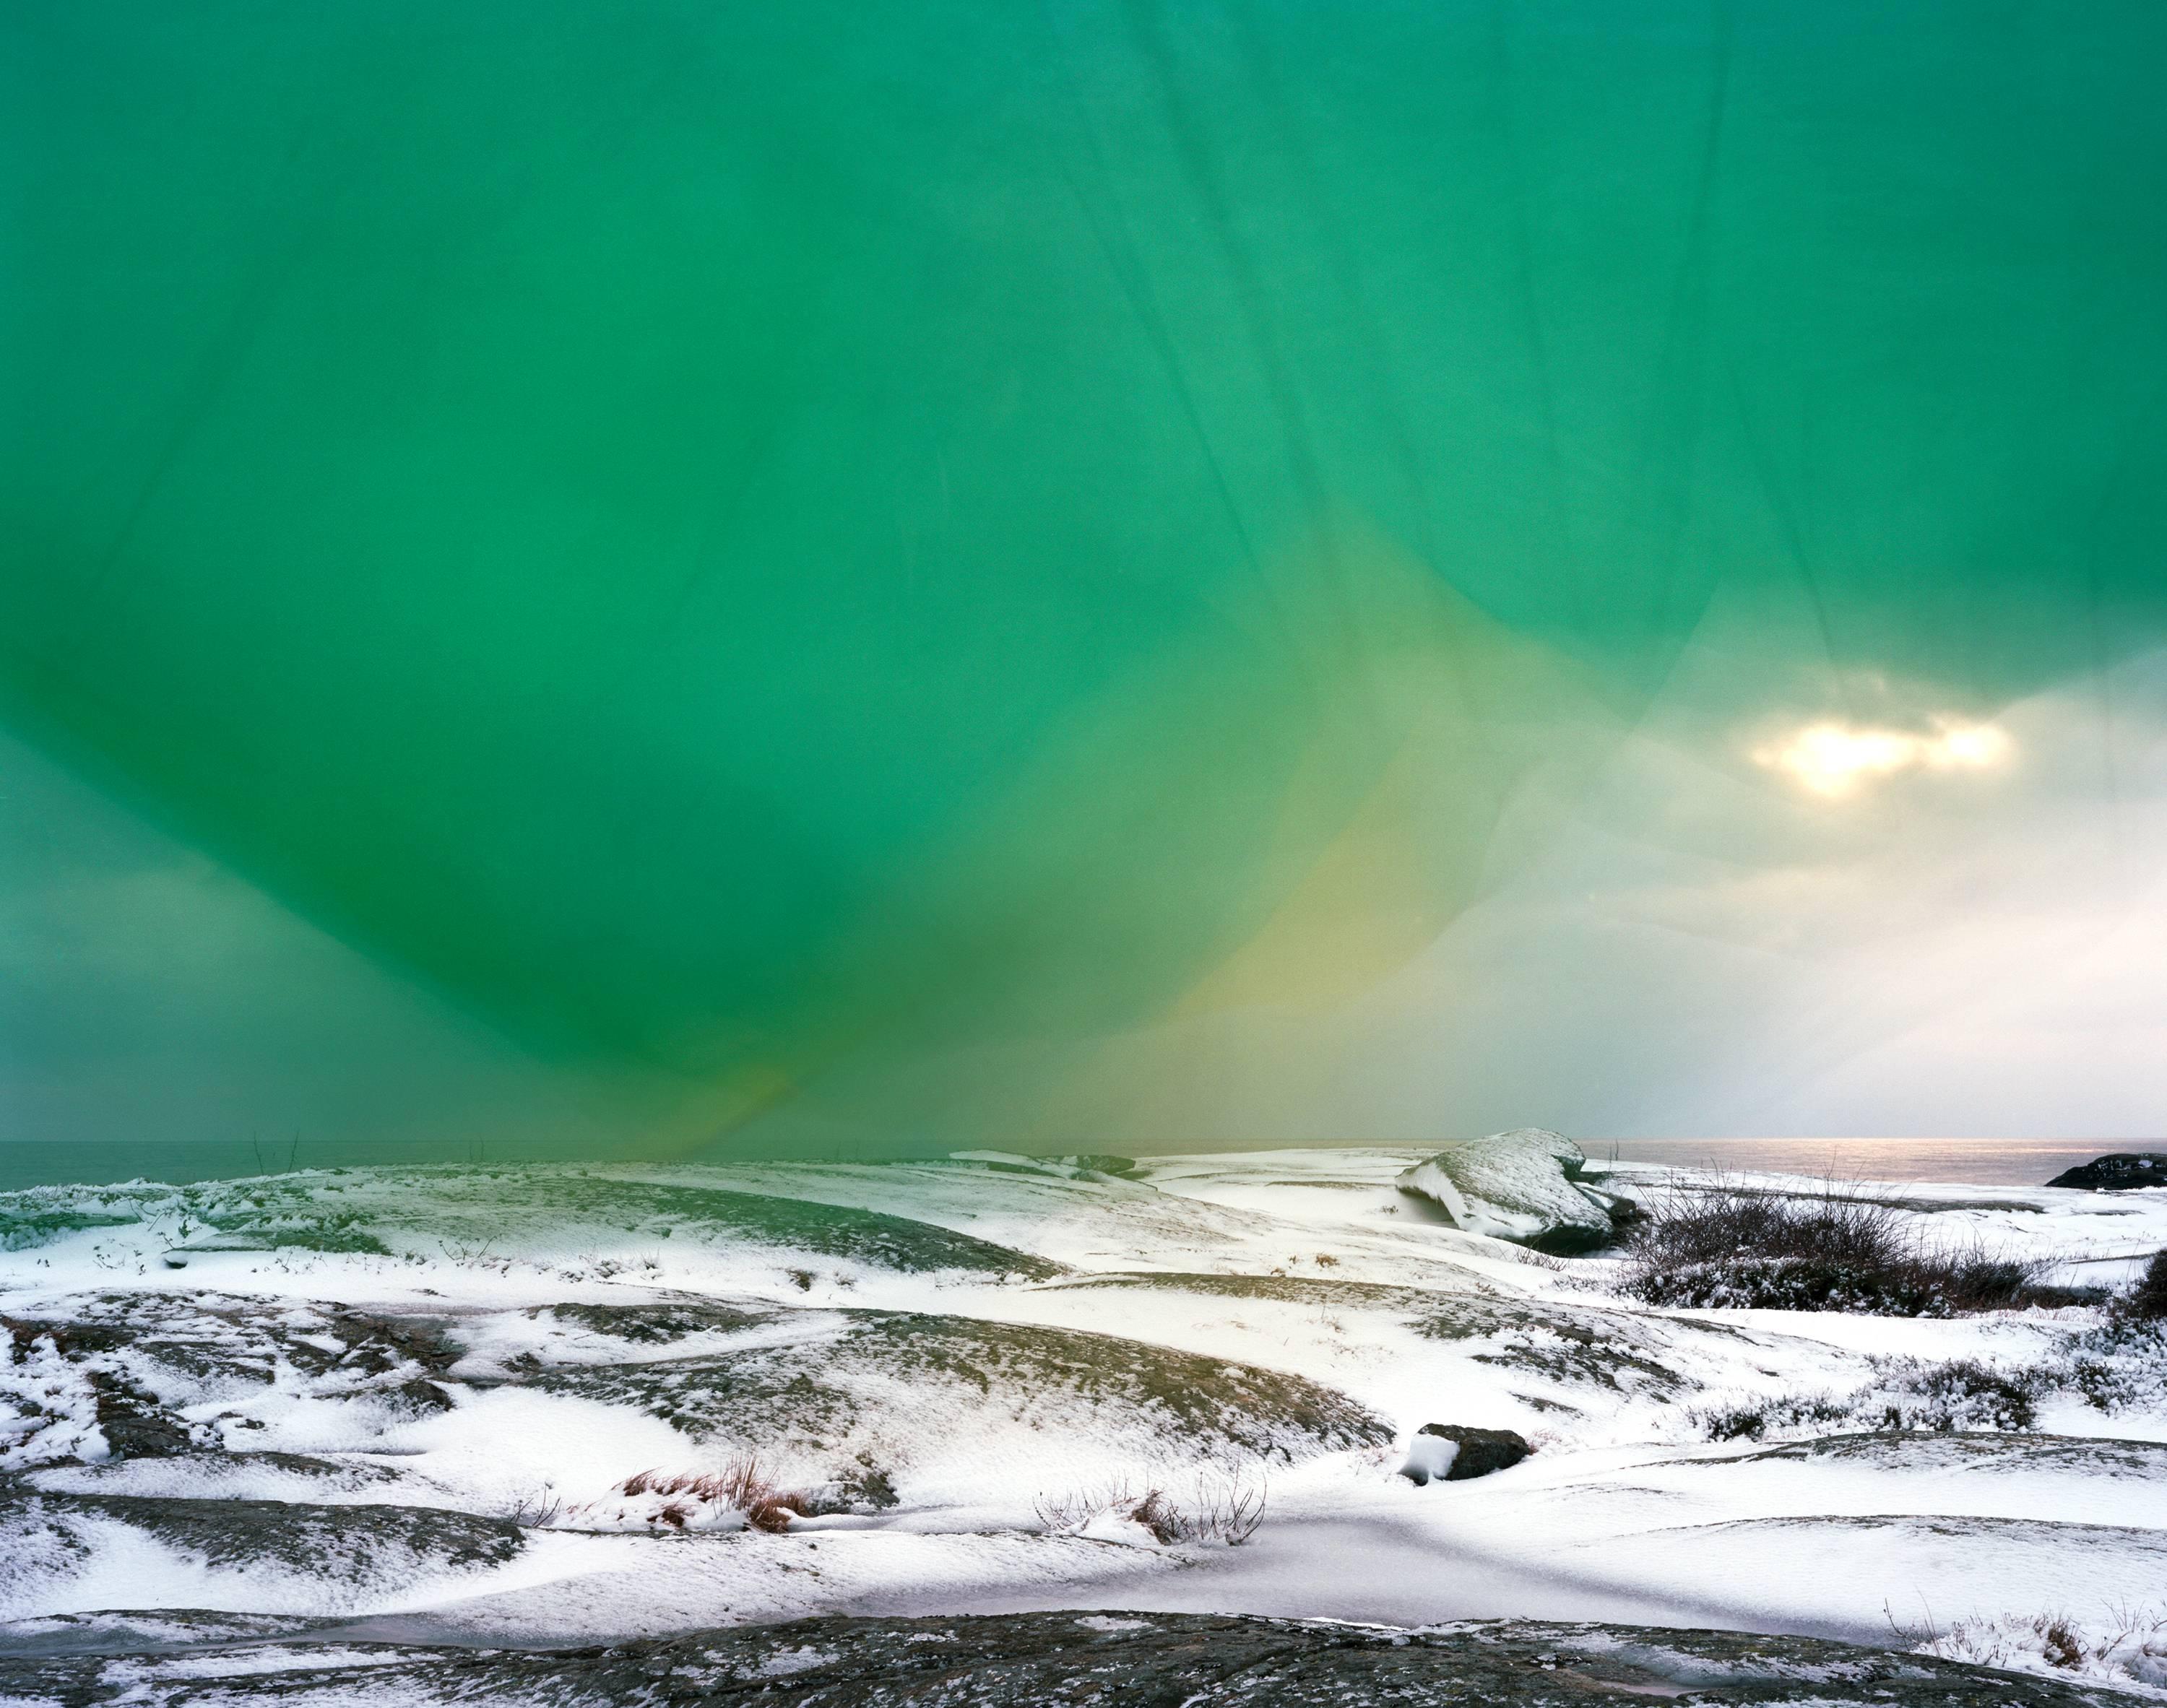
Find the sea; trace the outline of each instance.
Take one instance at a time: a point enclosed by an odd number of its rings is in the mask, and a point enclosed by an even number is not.
[[[1841,1181],[1931,1182],[2002,1186],[2041,1186],[2069,1166],[2112,1152],[2167,1149],[2163,1140],[2037,1139],[1737,1137],[1582,1139],[1591,1160],[1785,1173]],[[360,1142],[299,1140],[204,1143],[147,1140],[82,1143],[0,1141],[0,1192],[48,1184],[108,1183],[138,1179],[178,1184],[304,1169],[528,1161],[635,1161],[638,1153],[596,1154],[593,1149],[539,1141],[393,1140]]]
[[[1591,1159],[1749,1171],[1778,1172],[1840,1181],[1926,1182],[1995,1186],[2042,1186],[2068,1168],[2107,1154],[2167,1148],[2161,1140],[2031,1139],[1783,1137],[1780,1138],[1640,1139],[1582,1141]]]

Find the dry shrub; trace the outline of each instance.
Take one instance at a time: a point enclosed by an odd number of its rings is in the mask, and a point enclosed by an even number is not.
[[[1767,1309],[1936,1317],[2043,1303],[2065,1303],[2073,1295],[2042,1286],[2043,1263],[1969,1245],[1931,1244],[1900,1203],[1855,1185],[1827,1181],[1819,1193],[1800,1197],[1748,1187],[1719,1175],[1709,1185],[1679,1183],[1643,1199],[1644,1214],[1629,1233],[1622,1288],[1645,1303],[1672,1307]]]
[[[2167,1319],[2167,1249],[2154,1254],[2127,1300],[2126,1308],[2132,1315],[2146,1319]]]

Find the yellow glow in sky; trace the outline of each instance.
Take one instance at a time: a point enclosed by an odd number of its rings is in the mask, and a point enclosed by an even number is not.
[[[2004,764],[2014,747],[2007,733],[1993,726],[1938,720],[1930,733],[1824,722],[1807,726],[1752,753],[1756,762],[1784,775],[1810,791],[1831,799],[1849,796],[1866,784],[1910,770],[1986,770]]]

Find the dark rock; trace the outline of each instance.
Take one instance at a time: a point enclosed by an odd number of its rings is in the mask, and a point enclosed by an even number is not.
[[[268,1309],[262,1301],[209,1291],[82,1293],[46,1302],[50,1317],[0,1317],[0,1380],[41,1358],[56,1358],[65,1368],[57,1378],[89,1402],[110,1454],[119,1459],[172,1457],[217,1448],[220,1432],[212,1423],[183,1415],[192,1408],[284,1381],[330,1397],[368,1398],[412,1414],[441,1411],[453,1404],[446,1383],[460,1352],[437,1319],[389,1317],[336,1304],[287,1304]],[[72,1430],[61,1425],[48,1446],[35,1433],[13,1444],[16,1464],[25,1467],[82,1451]]]
[[[112,1458],[165,1457],[190,1454],[214,1444],[212,1432],[201,1425],[193,1426],[160,1405],[155,1397],[140,1387],[103,1372],[89,1373],[99,1426]]]
[[[2102,1155],[2090,1162],[2068,1169],[2046,1183],[2050,1187],[2115,1191],[2148,1187],[2167,1187],[2167,1153],[2117,1153]]]
[[[82,1707],[220,1702],[351,1703],[363,1695],[415,1708],[487,1700],[522,1704],[760,1703],[771,1708],[1307,1708],[1388,1702],[1407,1708],[1473,1708],[1523,1704],[1568,1708],[1646,1708],[1650,1698],[1743,1705],[1870,1703],[1880,1708],[2098,1708],[2112,1696],[2071,1684],[1820,1640],[1712,1631],[1495,1620],[1417,1631],[1217,1615],[1065,1612],[955,1618],[828,1618],[552,1652],[427,1648],[367,1640],[367,1626],[269,1642],[225,1641],[174,1653],[172,1647],[0,1660],[0,1697]]]
[[[1431,1480],[1465,1480],[1487,1475],[1517,1464],[1534,1451],[1529,1442],[1515,1431],[1432,1423],[1420,1429],[1402,1474],[1421,1487]],[[1434,1447],[1425,1447],[1424,1441],[1449,1442],[1455,1450],[1448,1457]]]

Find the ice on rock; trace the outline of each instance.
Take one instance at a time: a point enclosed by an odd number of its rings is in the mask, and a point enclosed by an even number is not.
[[[1441,1207],[1455,1227],[1552,1252],[1584,1251],[1608,1242],[1617,1218],[1616,1199],[1578,1182],[1585,1155],[1572,1140],[1547,1129],[1525,1128],[1449,1144],[1428,1160],[1407,1169],[1397,1177],[1398,1188]]]

